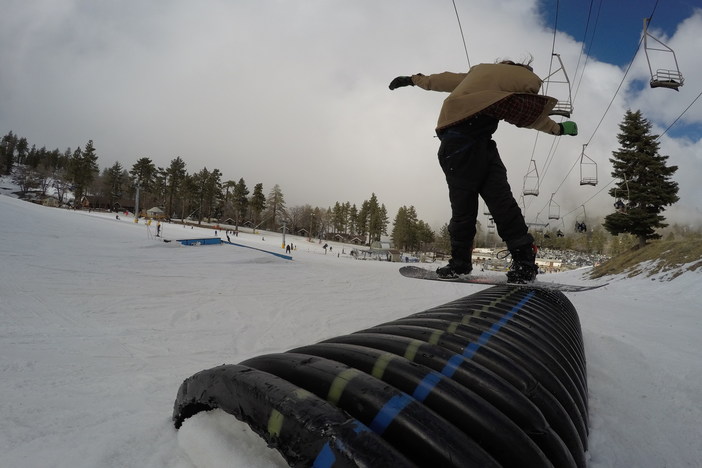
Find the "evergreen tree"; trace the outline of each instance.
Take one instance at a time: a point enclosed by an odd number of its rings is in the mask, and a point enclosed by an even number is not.
[[[261,214],[266,208],[266,198],[263,192],[263,183],[259,183],[254,186],[253,193],[249,202],[249,206],[251,214],[251,219],[255,227],[259,223],[261,218]]]
[[[140,206],[153,206],[154,203],[163,207],[163,193],[158,193],[164,191],[163,184],[157,186],[157,181],[160,174],[156,167],[150,158],[146,157],[142,157],[133,165],[129,172],[129,193],[135,197],[137,185],[139,189]],[[170,217],[172,213],[165,213]]]
[[[17,145],[17,138],[11,130],[8,134],[3,137],[0,143],[0,174],[8,175],[10,174],[15,163],[15,149]]]
[[[275,184],[269,193],[267,200],[266,224],[274,230],[277,229],[279,218],[285,214],[285,202],[282,190],[278,184]]]
[[[17,154],[16,159],[17,157],[17,164],[26,164],[26,158],[28,154],[29,145],[26,138],[23,137],[18,139],[16,147]],[[90,143],[92,146],[92,141]]]
[[[169,217],[174,211],[174,201],[184,183],[187,173],[185,168],[187,164],[179,157],[172,160],[169,167],[165,171],[166,208],[165,211]]]
[[[361,205],[356,218],[356,227],[358,235],[364,238],[364,244],[368,232],[369,224],[370,202],[366,199]]]
[[[124,196],[125,186],[127,179],[127,174],[119,162],[115,162],[113,166],[105,170],[104,173],[103,181],[105,185],[110,202],[110,209],[115,206],[115,203]]]
[[[219,218],[221,213],[222,196],[221,177],[222,175],[220,169],[213,169],[210,173],[206,180],[205,189],[205,213],[209,221],[212,217]]]
[[[395,247],[405,251],[417,250],[418,244],[418,219],[414,206],[407,207],[403,205],[398,211],[394,221],[393,229],[391,234]]]
[[[235,214],[232,200],[234,195],[234,189],[236,186],[236,181],[230,179],[226,181],[221,185],[224,191],[224,202],[222,218],[226,220],[236,218],[236,214]]]
[[[357,226],[358,210],[355,204],[349,207],[348,214],[348,233],[353,236],[358,232]]]
[[[416,227],[417,231],[419,244],[417,247],[418,249],[422,249],[422,244],[432,244],[435,240],[435,235],[429,224],[421,220],[419,220]]]
[[[405,251],[416,251],[421,250],[423,244],[434,242],[434,234],[429,225],[421,220],[419,220],[414,206],[409,207],[404,206],[399,209],[395,218],[393,230],[391,235],[395,246]]]
[[[367,226],[369,239],[369,243],[376,241],[380,241],[383,234],[387,234],[387,228],[388,220],[387,211],[384,205],[380,205],[376,196],[373,192],[371,198],[368,202],[367,209]]]
[[[205,218],[209,221],[218,214],[219,204],[221,193],[221,172],[217,169],[210,171],[205,167],[200,171],[193,175],[193,180],[198,204],[197,208],[198,216],[198,224]]]
[[[450,253],[451,249],[450,234],[448,228],[448,224],[444,224],[440,229],[438,238],[436,240],[436,247],[442,252],[446,253]]]
[[[151,159],[147,157],[142,157],[134,164],[129,172],[135,186],[137,182],[143,192],[152,193],[154,189],[155,180],[157,173],[156,167]]]
[[[342,204],[337,201],[334,206],[332,212],[332,228],[335,233],[340,233],[344,232],[344,228],[346,223],[344,210]]]
[[[69,177],[73,184],[75,200],[74,207],[80,207],[81,200],[87,193],[90,186],[99,170],[97,163],[98,158],[95,151],[92,140],[89,140],[84,151],[79,147],[75,150],[71,158],[69,166]]]
[[[232,205],[234,210],[235,216],[235,225],[238,227],[241,218],[245,215],[249,201],[248,200],[249,191],[243,178],[239,178],[241,179],[235,185],[233,189]]]
[[[666,227],[665,219],[661,214],[665,206],[669,206],[678,201],[678,184],[670,179],[677,170],[677,166],[666,166],[667,157],[658,154],[659,149],[658,136],[650,133],[651,125],[642,115],[640,111],[633,112],[627,111],[620,127],[621,132],[617,136],[620,146],[619,150],[613,152],[613,158],[609,158],[613,166],[612,176],[617,180],[617,184],[608,192],[616,199],[615,206],[617,211],[605,217],[604,227],[612,234],[630,233],[637,238],[639,247],[644,246],[647,240],[660,238],[655,229]]]

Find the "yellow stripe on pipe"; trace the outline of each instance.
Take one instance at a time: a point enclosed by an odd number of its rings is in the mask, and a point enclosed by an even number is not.
[[[267,428],[270,435],[274,437],[279,437],[285,417],[281,413],[275,409],[273,409],[269,417]]]
[[[377,359],[373,367],[371,374],[374,377],[381,379],[389,362],[397,357],[396,355],[388,353],[384,353]]]
[[[407,347],[405,351],[404,357],[408,360],[410,361],[414,361],[414,359],[418,350],[418,348],[425,342],[418,340],[412,340],[410,344]]]
[[[337,404],[346,386],[353,378],[359,374],[359,371],[355,369],[349,368],[339,373],[334,379],[330,387],[327,397],[327,401],[334,404]]]

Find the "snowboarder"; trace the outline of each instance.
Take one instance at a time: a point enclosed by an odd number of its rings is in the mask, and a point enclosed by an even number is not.
[[[429,75],[398,76],[388,85],[391,90],[406,86],[418,86],[426,90],[449,92],[440,111],[436,132],[441,142],[438,154],[439,162],[447,181],[452,214],[449,226],[452,256],[447,265],[437,269],[437,274],[445,279],[472,272],[472,248],[475,235],[478,206],[478,195],[482,197],[495,221],[499,235],[505,241],[512,256],[512,264],[507,274],[509,282],[523,283],[534,280],[538,272],[535,262],[537,249],[509,185],[506,170],[492,137],[501,119],[519,127],[525,127],[555,135],[577,135],[577,125],[570,121],[557,123],[548,116],[558,101],[554,98],[538,94],[542,83],[529,64],[505,60],[491,64],[481,64],[471,67],[467,73],[455,73],[447,72]]]

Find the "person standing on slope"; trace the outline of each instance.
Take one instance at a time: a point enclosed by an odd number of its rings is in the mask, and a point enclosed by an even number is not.
[[[492,137],[501,119],[519,127],[530,128],[554,135],[577,135],[577,125],[570,121],[557,123],[548,116],[558,101],[554,98],[538,94],[542,83],[529,64],[505,60],[498,63],[475,65],[466,73],[445,72],[426,76],[421,74],[395,77],[389,85],[390,90],[406,86],[418,86],[423,89],[450,93],[440,111],[436,132],[441,142],[438,154],[439,162],[447,181],[452,214],[448,228],[451,240],[451,258],[447,265],[437,269],[437,275],[447,278],[470,273],[472,269],[472,250],[476,229],[479,195],[483,198],[497,226],[498,233],[507,245],[512,257],[512,265],[507,273],[508,281],[522,283],[534,280],[538,272],[535,262],[537,249],[509,185],[506,170]]]

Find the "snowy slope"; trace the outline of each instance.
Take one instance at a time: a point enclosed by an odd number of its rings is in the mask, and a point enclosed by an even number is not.
[[[396,263],[351,260],[337,243],[327,255],[319,244],[288,236],[298,247],[291,262],[253,250],[229,246],[185,247],[153,238],[145,225],[112,215],[45,208],[0,195],[0,414],[0,465],[10,467],[164,467],[221,466],[254,467],[285,466],[283,459],[244,425],[225,413],[198,414],[176,432],[169,417],[180,382],[200,370],[270,352],[279,352],[402,317],[478,291],[483,286],[414,281],[399,276]],[[590,467],[701,467],[702,376],[699,305],[696,293],[700,273],[687,273],[672,281],[610,278],[611,285],[597,291],[568,295],[580,313],[588,361],[591,418]],[[280,234],[240,234],[236,241],[282,253]],[[213,231],[165,224],[162,232],[165,238],[212,236]],[[579,271],[543,277],[564,282],[586,282]]]

